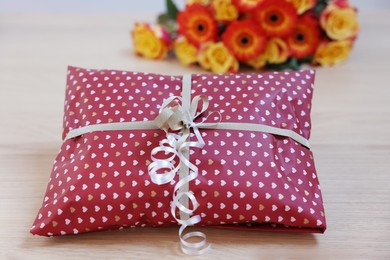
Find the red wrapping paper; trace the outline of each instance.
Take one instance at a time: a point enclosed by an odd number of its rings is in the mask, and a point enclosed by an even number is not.
[[[203,149],[191,149],[189,158],[199,169],[199,177],[188,185],[201,206],[194,212],[202,217],[199,225],[246,229],[309,232],[324,232],[326,227],[322,197],[311,150],[288,137],[279,136],[267,133],[237,130],[200,129],[206,145]],[[150,226],[155,227],[177,225],[170,212],[173,188],[178,178],[166,185],[157,185],[151,182],[148,172],[151,151],[166,135],[161,129],[150,130],[124,130],[91,132],[64,142],[55,161],[42,206],[31,229],[31,233],[46,236],[73,234],[102,230]],[[206,75],[192,74],[192,96],[203,94],[210,99],[210,112],[217,111],[221,113],[223,122],[257,123],[292,130],[309,140],[311,125],[310,116],[314,70],[292,72],[277,72],[258,74]],[[181,96],[182,77],[111,70],[94,70],[69,67],[67,78],[63,138],[73,129],[94,124],[135,121],[152,121],[156,116],[163,101],[171,95]]]

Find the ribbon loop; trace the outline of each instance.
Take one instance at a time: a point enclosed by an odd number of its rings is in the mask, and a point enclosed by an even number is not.
[[[190,113],[193,119],[195,119],[208,109],[209,104],[209,100],[207,96],[202,94],[194,97],[191,103],[190,109]],[[197,114],[198,109],[199,101],[202,101],[202,105],[201,109]]]
[[[170,129],[174,131],[180,130],[182,128],[183,124],[182,125],[183,112],[181,108],[180,103],[177,101],[181,101],[181,97],[175,96],[171,96],[171,97],[166,100],[165,100],[160,109],[159,113],[153,122],[157,127],[165,131],[166,133]]]

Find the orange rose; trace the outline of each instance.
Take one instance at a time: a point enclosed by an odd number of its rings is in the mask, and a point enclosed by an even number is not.
[[[259,55],[263,51],[265,47],[266,39],[259,27],[250,19],[245,19],[247,20],[235,21],[231,22],[227,27],[221,38],[225,45],[236,58],[241,61],[246,61]]]
[[[210,41],[214,41],[217,37],[218,31],[218,25],[214,18],[213,19],[212,13],[209,7],[199,4],[193,4],[187,5],[184,10],[178,13],[177,18],[178,30],[179,34],[184,35],[190,43],[198,47],[202,44]]]
[[[273,37],[285,37],[292,33],[295,27],[296,22],[298,17],[296,8],[293,4],[284,0],[263,0],[251,11],[251,15],[256,23],[264,32],[266,36]]]
[[[134,45],[134,49],[135,53],[149,59],[161,59],[165,58],[169,49],[169,35],[163,27],[157,25],[152,27],[148,24],[144,23],[137,23],[131,33],[133,38]]]
[[[331,1],[330,3],[321,14],[320,21],[321,26],[329,37],[334,40],[342,40],[355,38],[359,30],[359,24],[356,15],[358,11],[347,2],[349,1],[341,0],[337,0],[335,1]]]
[[[343,40],[339,41],[336,41],[324,42],[319,45],[316,51],[314,58],[314,63],[319,64],[326,67],[334,65],[340,63],[346,59],[347,59],[352,48],[352,42],[348,40]]]
[[[313,55],[320,41],[320,37],[321,31],[317,18],[314,17],[309,14],[304,14],[299,17],[297,24],[292,34],[287,38],[287,42],[290,48],[290,52],[294,57],[299,59],[304,58],[310,55]]]

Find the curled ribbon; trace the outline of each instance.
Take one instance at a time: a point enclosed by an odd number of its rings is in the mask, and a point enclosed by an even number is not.
[[[179,171],[179,179],[174,188],[171,206],[171,214],[180,225],[179,233],[181,248],[184,253],[191,255],[200,255],[205,253],[210,250],[210,244],[207,244],[206,235],[199,231],[183,234],[186,227],[195,225],[200,222],[201,218],[199,215],[192,215],[198,207],[199,203],[194,195],[189,189],[189,183],[197,178],[198,174],[198,167],[189,161],[189,148],[203,148],[205,143],[198,128],[205,128],[217,126],[221,120],[221,115],[219,112],[212,112],[200,122],[194,122],[208,109],[209,103],[207,96],[203,95],[195,96],[189,105],[189,97],[183,93],[184,97],[172,96],[164,101],[157,116],[154,121],[155,125],[166,132],[166,138],[161,141],[159,146],[153,149],[151,155],[152,162],[148,167],[149,174],[153,182],[160,185],[171,182]],[[207,122],[207,119],[214,113],[218,115],[218,122]],[[191,76],[183,76],[183,84],[187,84],[191,84]],[[200,238],[200,242],[189,242],[188,240],[194,237]],[[196,138],[195,141],[190,141],[191,129],[192,129]],[[166,158],[155,157],[162,152],[165,154]],[[176,157],[180,162],[176,167],[175,162]],[[177,208],[181,216],[178,218],[176,214]],[[190,89],[190,85],[182,88],[184,93],[184,89]],[[192,205],[192,209],[189,205],[190,201]]]

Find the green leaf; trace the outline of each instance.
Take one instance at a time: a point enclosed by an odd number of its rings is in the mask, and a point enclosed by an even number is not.
[[[164,13],[165,14],[160,14],[157,19],[157,23],[162,26],[167,30],[170,35],[171,39],[174,39],[177,35],[177,26],[176,21],[169,18],[168,14]]]
[[[321,14],[328,4],[328,0],[317,0],[317,2],[313,10],[314,10],[314,13],[318,16],[322,15]]]
[[[177,15],[178,11],[178,9],[174,3],[173,0],[166,0],[166,4],[167,12],[168,17],[173,20],[176,20]]]
[[[168,15],[167,13],[163,13],[159,15],[158,15],[157,19],[157,23],[161,25],[163,25],[167,23],[171,20]]]
[[[266,66],[267,69],[280,71],[285,70],[298,70],[300,69],[300,65],[297,59],[292,57],[293,58],[288,59],[285,63],[278,64],[274,64],[268,63]]]
[[[297,59],[295,58],[290,58],[290,69],[293,70],[299,70],[300,68],[300,64],[299,64]]]
[[[308,55],[310,56],[307,56],[298,60],[299,64],[306,63],[311,63],[314,57],[313,55]]]

